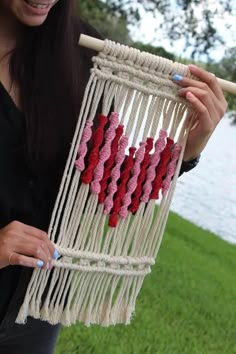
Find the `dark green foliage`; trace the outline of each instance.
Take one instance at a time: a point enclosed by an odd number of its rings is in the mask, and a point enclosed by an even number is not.
[[[132,47],[134,47],[140,50],[141,51],[149,52],[149,53],[163,57],[169,59],[173,61],[175,60],[175,56],[171,53],[167,52],[163,47],[155,47],[149,44],[144,44],[140,42],[133,42],[132,45]]]

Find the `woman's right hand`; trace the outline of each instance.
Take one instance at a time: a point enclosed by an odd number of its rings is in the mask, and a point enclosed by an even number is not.
[[[47,233],[34,227],[22,223],[17,221],[13,221],[0,230],[0,269],[12,265],[17,265],[35,268],[51,269],[52,259],[57,259],[59,255],[51,241],[49,239]]]

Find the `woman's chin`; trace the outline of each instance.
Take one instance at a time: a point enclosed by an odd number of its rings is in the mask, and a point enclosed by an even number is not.
[[[34,27],[42,25],[45,21],[47,17],[48,16],[36,17],[38,18],[32,17],[27,17],[29,16],[25,17],[24,17],[19,20],[25,25],[30,27]]]

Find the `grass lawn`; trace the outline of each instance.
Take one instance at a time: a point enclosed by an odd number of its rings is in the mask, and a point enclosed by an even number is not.
[[[155,266],[152,268],[152,272],[145,280],[136,304],[136,311],[131,325],[105,328],[94,326],[87,328],[82,325],[73,326],[62,330],[55,354],[186,354],[232,354],[236,352],[236,247],[229,244],[172,213],[169,218],[164,238]]]

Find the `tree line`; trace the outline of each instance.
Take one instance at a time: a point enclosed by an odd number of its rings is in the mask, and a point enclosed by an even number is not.
[[[162,14],[163,22],[159,24],[162,30],[173,44],[176,40],[185,38],[185,48],[191,45],[192,51],[192,55],[190,61],[199,64],[217,76],[233,82],[236,82],[236,47],[227,49],[221,61],[215,62],[210,55],[212,49],[216,48],[219,44],[224,45],[224,39],[217,27],[216,18],[222,16],[233,13],[233,0],[221,0],[212,5],[212,1],[208,0],[203,1],[197,0],[127,0],[77,0],[78,10],[81,16],[99,31],[104,38],[108,38],[118,42],[132,46],[137,48],[172,60],[176,60],[186,62],[186,59],[180,58],[176,58],[174,53],[170,53],[161,47],[157,47],[139,42],[134,42],[130,36],[129,29],[130,24],[138,26],[141,16],[141,11],[151,11],[153,15]],[[226,94],[229,105],[229,110],[236,111],[236,101],[235,96]],[[205,61],[199,63],[199,57],[205,56]]]

